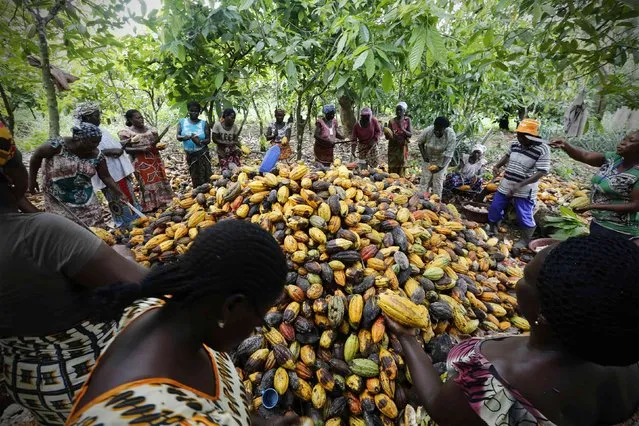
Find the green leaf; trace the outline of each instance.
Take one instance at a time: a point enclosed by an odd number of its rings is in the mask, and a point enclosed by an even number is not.
[[[214,84],[216,89],[219,89],[222,85],[224,81],[224,72],[218,72],[218,73],[215,78]]]
[[[411,71],[415,71],[419,65],[421,61],[424,51],[426,44],[426,40],[427,36],[425,31],[421,30],[417,36],[409,54],[409,67]]]
[[[507,65],[502,62],[498,61],[495,61],[492,63],[494,67],[498,68],[504,71],[508,71],[509,69]]]
[[[483,38],[484,46],[487,47],[492,47],[494,39],[494,33],[491,27],[485,33]]]
[[[368,43],[370,39],[370,34],[368,28],[365,26],[367,25],[361,24],[359,28],[360,37],[364,43]]]
[[[143,0],[139,0],[141,10],[141,14],[142,16],[146,16],[147,11],[147,7],[145,1]]]
[[[375,72],[376,63],[373,50],[368,50],[369,54],[366,59],[365,64],[365,69],[366,75],[369,80],[374,76]]]
[[[427,33],[427,45],[428,49],[432,54],[435,61],[442,63],[446,63],[446,55],[445,44],[443,39],[440,33],[434,28],[430,28]]]
[[[353,64],[353,70],[357,70],[358,69],[363,65],[367,58],[369,53],[369,50],[365,50],[364,52],[359,55],[356,59]]]
[[[244,2],[240,5],[238,10],[241,11],[248,9],[252,6],[255,1],[256,0],[244,0]]]
[[[342,87],[346,82],[348,80],[348,76],[344,75],[341,75],[336,85],[336,89],[338,89]]]
[[[293,82],[297,82],[297,70],[295,65],[293,61],[292,60],[288,60],[286,66],[287,78]]]
[[[382,89],[386,92],[390,92],[393,88],[393,78],[391,73],[387,70],[385,70],[383,75],[382,82]]]
[[[340,54],[343,50],[344,49],[347,38],[347,33],[343,33],[339,40],[337,45],[337,49],[336,56]]]
[[[282,62],[285,58],[286,56],[286,52],[284,51],[280,51],[272,58],[273,62],[277,64],[278,63]]]

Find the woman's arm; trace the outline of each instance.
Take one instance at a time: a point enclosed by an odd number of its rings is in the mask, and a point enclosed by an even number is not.
[[[267,131],[265,137],[267,141],[271,141],[275,140],[276,136],[274,127],[270,125],[267,127]]]
[[[199,142],[204,145],[209,145],[211,141],[211,130],[209,125],[208,122],[205,122],[204,130],[205,138]]]
[[[30,159],[29,166],[29,191],[34,194],[40,190],[37,179],[38,173],[42,163],[43,159],[47,159],[51,158],[60,152],[61,148],[54,148],[50,142],[46,142],[35,150]]]
[[[563,139],[558,139],[551,141],[550,146],[561,149],[569,155],[572,159],[596,167],[601,167],[605,161],[605,154],[598,152],[587,151],[577,147],[573,146]]]
[[[436,423],[444,425],[485,425],[470,407],[468,400],[460,387],[450,379],[447,383],[442,383],[441,378],[433,366],[431,359],[424,351],[410,331],[386,318],[386,322],[390,330],[395,332],[402,346],[405,363],[410,372],[412,382],[420,403]]]
[[[118,197],[124,197],[124,195],[119,187],[115,182],[109,173],[107,165],[105,159],[102,159],[97,166],[96,169],[98,176],[106,186],[108,188]]]
[[[412,125],[410,119],[411,118],[407,118],[407,126],[403,128],[403,130],[405,134],[408,138],[412,137]]]
[[[582,209],[576,209],[581,211],[590,210],[603,210],[612,211],[618,213],[632,213],[639,212],[639,188],[635,187],[631,193],[631,201],[627,203],[613,204],[607,204],[603,203],[599,204],[589,204],[586,208]]]
[[[181,121],[179,121],[177,127],[176,139],[181,142],[186,140],[191,139],[191,135],[183,136],[181,134],[182,129],[181,125]]]
[[[325,139],[322,135],[322,130],[319,123],[316,123],[316,127],[314,135],[314,138],[319,141],[328,144],[328,143],[332,143],[332,141],[328,139]]]
[[[289,125],[286,130],[286,135],[287,139],[289,139],[290,141],[292,134],[292,126]]]
[[[122,148],[109,148],[111,149],[107,149],[101,150],[102,154],[108,157],[111,157],[116,158],[121,156],[124,151]]]
[[[36,213],[41,211],[30,202],[26,197],[27,196],[23,196],[18,202],[18,207],[21,213]]]

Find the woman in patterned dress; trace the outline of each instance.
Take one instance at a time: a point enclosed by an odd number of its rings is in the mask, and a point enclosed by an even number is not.
[[[144,119],[140,112],[136,110],[128,110],[125,115],[127,128],[120,131],[119,136],[127,153],[131,154],[141,194],[141,204],[144,212],[150,212],[163,207],[172,201],[173,193],[165,171],[161,156],[156,146],[159,141],[158,132],[154,129],[146,126]]]
[[[403,177],[405,170],[405,165],[408,155],[408,144],[412,135],[412,127],[410,117],[406,116],[407,106],[406,102],[400,102],[396,107],[396,117],[390,120],[387,126],[391,129],[392,135],[387,135],[388,143],[388,169],[390,173],[396,173]]]
[[[526,266],[524,276],[517,284],[517,298],[520,312],[530,323],[530,334],[483,339],[477,338],[465,340],[450,351],[447,362],[448,380],[443,384],[431,360],[414,337],[414,332],[387,319],[389,330],[398,335],[419,401],[436,424],[453,425],[523,426],[528,425],[639,425],[639,347],[627,343],[639,339],[639,275],[635,272],[639,260],[639,249],[630,241],[614,237],[590,236],[573,238],[542,251]]]
[[[336,117],[335,119],[336,110],[334,105],[327,105],[323,107],[324,117],[319,118],[316,123],[316,127],[314,136],[315,140],[314,147],[315,160],[325,166],[330,166],[334,159],[334,145],[339,140],[343,140],[344,136],[340,132]]]
[[[601,169],[592,177],[591,204],[577,211],[591,211],[593,218],[589,232],[617,236],[628,239],[639,239],[639,131],[635,130],[627,134],[614,152],[590,152],[573,146],[561,138],[550,143],[553,147],[563,149],[572,159]]]
[[[103,210],[95,194],[92,179],[96,174],[104,184],[114,195],[118,199],[124,195],[109,173],[105,157],[98,148],[102,135],[98,127],[89,123],[82,123],[72,128],[72,137],[60,137],[49,140],[38,148],[31,157],[30,164],[30,188],[33,193],[38,190],[37,176],[43,160],[45,160],[43,183],[45,206],[46,211],[59,214],[86,226],[96,226],[103,222],[102,216]]]
[[[234,109],[230,108],[223,111],[222,117],[221,121],[215,123],[212,130],[212,140],[217,146],[218,158],[222,171],[229,170],[233,166],[237,167],[241,166],[240,156],[241,157],[239,137],[239,127],[235,124],[236,114]]]
[[[175,263],[157,268],[139,285],[118,285],[103,293],[95,308],[106,317],[119,317],[123,308],[137,299],[155,297],[163,299],[147,299],[144,308],[128,312],[122,323],[129,323],[105,351],[75,404],[67,425],[122,424],[194,424],[230,426],[246,426],[251,424],[248,403],[242,382],[227,352],[234,348],[260,324],[265,313],[281,294],[287,270],[284,254],[270,234],[257,226],[244,221],[228,220],[219,223],[199,234],[190,250]]]
[[[102,133],[101,141],[98,147],[106,159],[107,167],[110,174],[124,195],[126,201],[138,209],[140,208],[135,195],[133,178],[134,170],[131,161],[118,140],[107,130],[101,127],[101,111],[98,104],[93,102],[82,102],[76,107],[74,118],[79,122],[87,122],[99,127]],[[135,212],[127,205],[118,201],[118,195],[111,192],[97,176],[93,176],[92,183],[96,190],[101,190],[109,206],[114,224],[117,228],[128,228],[133,220],[137,218]]]

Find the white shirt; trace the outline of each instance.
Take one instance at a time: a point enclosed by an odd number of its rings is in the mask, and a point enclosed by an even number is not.
[[[112,178],[117,182],[128,176],[134,172],[133,166],[127,154],[124,151],[123,154],[116,158],[107,156],[105,156],[108,170]],[[98,148],[101,150],[122,148],[121,143],[115,138],[106,129],[100,128],[102,132],[102,138]],[[96,173],[92,179],[92,184],[95,190],[101,190],[106,186]]]
[[[479,177],[481,173],[482,167],[488,163],[484,158],[482,158],[474,163],[470,163],[469,160],[470,154],[462,154],[462,163],[463,165],[460,172],[461,175],[464,180],[470,180],[475,177]]]

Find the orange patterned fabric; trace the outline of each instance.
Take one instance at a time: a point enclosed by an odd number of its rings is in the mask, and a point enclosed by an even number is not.
[[[149,378],[126,383],[108,391],[78,409],[77,405],[86,392],[86,384],[75,399],[75,404],[67,421],[66,426],[131,425],[195,425],[250,426],[249,404],[241,381],[228,354],[214,351],[204,346],[210,358],[216,386],[215,395],[209,395],[169,378]],[[120,331],[148,310],[160,307],[162,302],[157,299],[149,299],[137,303],[125,313],[119,324]],[[107,353],[108,345],[102,352]]]

